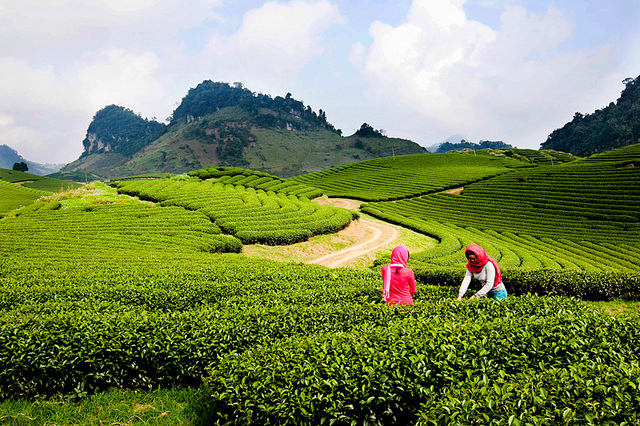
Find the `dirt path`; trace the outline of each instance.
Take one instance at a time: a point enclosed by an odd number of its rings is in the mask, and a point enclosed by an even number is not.
[[[391,244],[399,238],[400,232],[396,226],[365,219],[359,219],[346,228],[345,232],[349,233],[351,228],[362,234],[369,234],[368,238],[349,247],[318,257],[307,262],[308,263],[317,264],[333,268],[344,266],[353,261],[372,252],[378,251]],[[361,203],[354,200],[324,198],[316,201],[322,204],[327,204],[353,210],[357,210]]]

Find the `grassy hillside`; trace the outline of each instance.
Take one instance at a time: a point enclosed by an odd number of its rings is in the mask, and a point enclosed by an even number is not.
[[[207,80],[190,90],[173,112],[169,126],[144,119],[125,107],[109,105],[95,114],[83,143],[85,149],[81,157],[64,168],[63,172],[86,170],[109,178],[150,173],[181,173],[200,168],[223,166],[246,167],[284,177],[325,169],[346,163],[397,154],[421,153],[427,151],[412,141],[385,137],[380,133],[363,134],[359,132],[348,138],[343,138],[340,131],[327,121],[326,113],[321,110],[317,113],[289,93],[284,97],[252,92],[239,83],[232,85]]]
[[[5,169],[0,169],[0,180],[13,183],[19,184],[25,187],[48,192],[56,192],[61,190],[74,189],[80,187],[80,184],[65,181],[45,176],[41,176],[28,173]]]

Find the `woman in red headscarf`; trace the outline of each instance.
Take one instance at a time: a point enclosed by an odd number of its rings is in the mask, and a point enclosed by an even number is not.
[[[409,257],[408,249],[404,246],[398,246],[393,249],[391,256],[391,263],[384,266],[381,271],[383,279],[383,290],[382,292],[384,301],[389,304],[413,304],[412,296],[416,293],[416,286],[414,273],[412,269],[406,267]]]
[[[489,257],[486,251],[480,246],[476,244],[470,244],[465,251],[468,262],[466,266],[466,273],[459,291],[457,301],[461,300],[467,290],[472,278],[478,279],[482,283],[482,288],[474,295],[470,298],[480,298],[486,295],[497,301],[507,297],[507,292],[502,280],[500,269],[495,259]]]

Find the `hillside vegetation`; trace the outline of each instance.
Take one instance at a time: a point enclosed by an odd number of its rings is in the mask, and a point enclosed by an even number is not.
[[[409,266],[415,269],[419,287],[413,306],[387,306],[382,302],[379,265],[367,270],[248,259],[241,250],[256,235],[275,245],[297,241],[300,229],[331,233],[355,219],[347,210],[316,208],[309,199],[332,190],[329,179],[323,181],[326,191],[300,179],[284,179],[247,169],[220,167],[202,169],[180,176],[90,184],[82,189],[52,195],[0,218],[0,417],[12,421],[28,416],[41,424],[63,424],[55,414],[72,407],[83,413],[95,393],[137,390],[125,401],[132,413],[125,419],[100,406],[86,423],[249,424],[406,424],[585,425],[638,423],[640,376],[639,315],[613,316],[580,300],[640,299],[639,180],[640,145],[565,163],[526,160],[496,152],[410,155],[376,160],[374,174],[369,161],[331,171],[336,193],[378,191],[381,200],[364,204],[361,211],[436,237],[439,244],[411,257]],[[469,242],[481,243],[501,264],[510,297],[499,303],[488,300],[454,302],[463,269],[463,246]],[[156,394],[164,389],[182,390],[189,395],[175,410],[152,411]],[[464,184],[461,194],[441,194],[444,187]]]
[[[326,169],[347,163],[397,154],[421,153],[426,150],[412,141],[378,135],[355,135],[345,138],[340,130],[327,121],[326,113],[320,109],[317,113],[290,95],[273,97],[250,91],[239,83],[232,85],[206,80],[188,92],[171,116],[167,126],[145,119],[123,107],[112,105],[98,111],[90,124],[84,142],[84,151],[80,158],[63,168],[63,172],[87,170],[103,177],[112,178],[149,173],[182,173],[201,168],[224,166],[244,167],[286,177]]]
[[[630,78],[624,80],[625,88],[616,102],[612,102],[607,106],[587,115],[576,112],[572,120],[559,129],[554,130],[541,145],[541,149],[550,149],[562,151],[583,157],[640,142],[640,76],[634,79]]]
[[[30,173],[42,176],[50,174],[57,171],[65,165],[63,164],[41,164],[26,160],[14,149],[4,144],[0,144],[0,169],[7,169],[12,170],[15,163],[25,163],[27,166]]]

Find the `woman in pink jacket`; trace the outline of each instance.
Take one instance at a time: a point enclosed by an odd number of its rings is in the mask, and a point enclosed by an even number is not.
[[[384,300],[387,304],[398,304],[402,305],[407,304],[412,305],[413,301],[412,297],[416,291],[416,286],[414,273],[412,269],[406,267],[409,257],[408,249],[404,246],[398,246],[393,249],[391,256],[391,263],[384,266],[381,271],[383,279],[383,290],[382,292]]]

